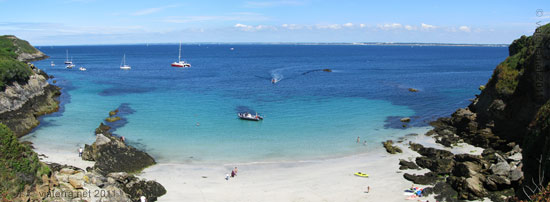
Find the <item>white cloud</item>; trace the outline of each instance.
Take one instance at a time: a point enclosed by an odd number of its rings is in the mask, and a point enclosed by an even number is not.
[[[134,12],[132,15],[137,16],[147,15],[159,12],[165,9],[169,8],[178,7],[178,5],[170,5],[162,7],[150,8]]]
[[[431,30],[436,28],[436,26],[423,23],[421,23],[421,28],[424,30]]]
[[[360,28],[365,28],[367,26],[364,24],[360,24],[360,26],[359,24]]]
[[[328,25],[316,25],[316,28],[319,29],[330,29],[335,30],[340,29],[343,27],[339,24],[330,24]]]
[[[236,28],[242,31],[252,31],[269,30],[273,30],[273,31],[277,30],[277,28],[273,26],[265,25],[260,25],[254,26],[242,24],[239,23],[234,25],[234,28]]]
[[[386,30],[399,29],[403,27],[400,23],[393,23],[389,24],[377,25],[378,28],[384,30]]]
[[[466,26],[461,26],[460,25],[459,30],[466,32],[471,32],[471,31],[470,27]]]
[[[354,25],[353,24],[348,22],[348,23],[343,24],[342,26],[345,27],[353,27]]]
[[[417,30],[417,27],[409,25],[405,25],[404,29],[405,27],[405,29],[410,31],[413,30]]]

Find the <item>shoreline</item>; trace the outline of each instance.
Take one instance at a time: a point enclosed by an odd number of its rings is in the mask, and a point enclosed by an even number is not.
[[[445,148],[435,142],[435,138],[422,134],[415,136],[403,136],[397,139],[403,142],[395,144],[402,148],[404,152],[399,154],[390,154],[385,151],[381,144],[375,144],[373,148],[364,153],[329,158],[300,160],[233,163],[159,163],[143,170],[137,177],[158,181],[166,188],[167,193],[159,198],[159,201],[179,201],[183,200],[198,201],[240,201],[244,198],[253,201],[357,201],[363,200],[382,201],[407,201],[403,191],[411,187],[412,183],[404,178],[402,173],[423,174],[429,171],[428,169],[416,170],[399,170],[399,159],[411,160],[421,155],[407,147],[409,141],[437,148]],[[76,151],[72,152],[67,150],[37,147],[34,152],[47,155],[41,161],[72,165],[85,170],[87,166],[91,166],[94,162],[80,160]],[[225,181],[225,177],[235,165],[240,170],[237,177]],[[464,153],[471,153],[473,146],[454,147],[453,152]],[[361,172],[369,174],[370,178],[363,178],[352,175],[356,172]],[[420,199],[434,201],[434,195]],[[365,193],[369,185],[372,193]],[[429,187],[424,184],[418,187]],[[478,149],[477,153],[481,153],[482,149]],[[367,145],[373,147],[374,143]]]

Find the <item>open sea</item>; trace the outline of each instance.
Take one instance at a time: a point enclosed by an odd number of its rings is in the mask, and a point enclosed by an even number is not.
[[[460,107],[465,107],[490,77],[495,66],[506,58],[508,51],[506,47],[385,46],[333,45],[258,45],[204,44],[182,45],[183,59],[192,64],[192,68],[177,68],[169,66],[178,57],[178,44],[166,45],[46,46],[39,48],[51,58],[33,63],[55,77],[56,85],[62,87],[61,111],[41,118],[41,125],[25,138],[38,145],[75,151],[85,143],[90,144],[95,140],[94,129],[107,117],[110,110],[120,108],[121,121],[113,125],[116,135],[124,136],[130,144],[146,151],[162,163],[213,163],[278,161],[326,158],[361,153],[380,147],[380,142],[415,132],[424,132],[430,120],[449,115]],[[264,120],[258,122],[239,120],[236,113],[245,111],[256,112],[264,116]],[[66,49],[76,66],[73,70],[65,68]],[[126,63],[133,68],[127,71],[119,69],[123,55],[126,54]],[[411,117],[412,121],[403,129],[400,117]],[[367,146],[355,143],[358,136]],[[419,92],[409,92],[407,88],[417,88]],[[79,66],[87,67],[87,71],[78,71]],[[275,84],[270,83],[272,78],[281,80]],[[50,67],[52,60],[57,66]],[[320,71],[331,68],[332,72]]]

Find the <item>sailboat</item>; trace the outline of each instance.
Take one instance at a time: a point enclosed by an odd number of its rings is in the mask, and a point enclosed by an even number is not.
[[[125,54],[124,53],[122,62],[120,68],[120,69],[125,70],[130,70],[131,68],[131,66],[127,65],[126,62],[125,58]]]
[[[72,61],[69,61],[68,52],[68,48],[66,51],[66,62],[65,60],[64,64],[72,64]]]
[[[65,64],[67,64],[66,67],[68,69],[72,69],[74,66],[75,68],[75,66],[72,61],[72,56],[70,61],[66,61]]]
[[[51,67],[52,67],[56,66],[55,65],[53,61],[51,61],[51,65],[50,63]]]
[[[188,63],[185,63],[187,62],[181,60],[181,43],[180,41],[179,47],[179,51],[178,62],[173,62],[171,65],[171,66],[176,67],[190,67],[192,66]]]

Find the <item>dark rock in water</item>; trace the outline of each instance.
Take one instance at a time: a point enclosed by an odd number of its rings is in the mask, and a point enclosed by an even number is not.
[[[436,183],[438,179],[438,176],[432,172],[429,172],[423,175],[418,175],[405,173],[404,176],[404,178],[415,183],[416,184],[428,185]]]
[[[391,154],[402,153],[402,151],[399,147],[395,146],[393,146],[393,142],[392,140],[388,140],[385,142],[383,142],[383,145],[387,152]]]
[[[112,128],[109,126],[105,125],[102,123],[101,122],[99,127],[95,129],[95,134],[110,134],[109,131]]]
[[[413,92],[417,92],[420,90],[413,88],[408,88],[408,91]]]
[[[321,71],[328,72],[332,72],[332,70],[330,69],[324,69]]]
[[[106,129],[109,127],[101,124],[96,130],[96,132],[107,132],[104,134],[100,133],[96,134],[96,141],[91,145],[86,145],[83,154],[82,159],[87,160],[92,160],[96,161],[94,169],[103,174],[114,172],[138,172],[147,167],[156,164],[155,160],[148,154],[124,143],[121,139],[111,135]]]
[[[398,169],[402,170],[409,169],[415,169],[419,170],[421,168],[418,166],[413,162],[407,161],[402,159],[398,160],[401,162],[399,162],[400,168]]]

